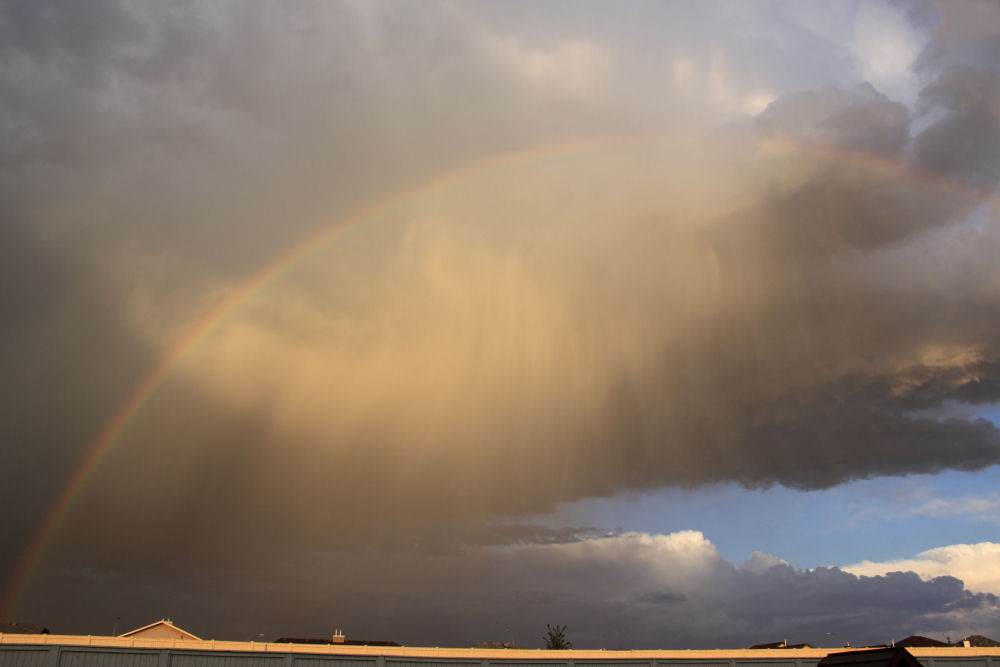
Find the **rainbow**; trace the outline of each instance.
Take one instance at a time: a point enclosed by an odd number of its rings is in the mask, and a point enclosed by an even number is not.
[[[599,137],[573,140],[496,154],[439,172],[430,178],[399,190],[355,210],[344,218],[336,220],[288,249],[242,283],[192,325],[176,344],[143,379],[91,444],[63,489],[56,498],[36,531],[12,575],[0,604],[0,619],[9,617],[65,515],[93,472],[112,449],[114,444],[154,395],[178,364],[246,305],[324,248],[350,232],[386,217],[409,202],[467,179],[517,167],[582,156],[606,147],[624,145],[636,139],[628,137]]]
[[[578,139],[496,154],[442,171],[428,179],[401,189],[357,209],[347,216],[331,223],[289,248],[239,285],[190,327],[177,343],[142,380],[89,446],[77,467],[53,503],[33,536],[10,578],[0,605],[0,619],[10,616],[65,516],[96,468],[181,361],[245,306],[323,249],[350,232],[383,219],[415,199],[456,184],[464,179],[554,160],[583,156],[610,147],[655,142],[658,137],[647,134]],[[922,184],[941,188],[960,197],[981,201],[991,198],[990,194],[963,183],[873,154],[815,144],[805,144],[779,138],[762,142],[765,148],[775,146],[884,170]]]
[[[909,181],[944,191],[961,198],[978,202],[996,199],[992,193],[964,182],[956,180],[945,175],[917,168],[887,156],[850,148],[839,147],[828,143],[797,141],[786,135],[778,135],[760,141],[759,144],[764,148],[812,155],[834,161],[861,165],[893,175],[901,176]]]

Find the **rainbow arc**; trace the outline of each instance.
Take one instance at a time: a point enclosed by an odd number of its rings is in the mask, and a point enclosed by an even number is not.
[[[415,199],[452,186],[466,178],[489,176],[510,169],[573,158],[633,144],[639,145],[656,141],[656,137],[631,135],[625,136],[577,139],[494,155],[441,172],[429,179],[399,190],[357,209],[347,216],[328,225],[289,248],[240,284],[189,328],[185,334],[145,376],[88,447],[75,470],[50,507],[9,580],[4,597],[0,602],[0,618],[9,617],[19,601],[65,516],[97,467],[179,364],[228,320],[270,287],[348,233],[383,220]],[[786,139],[770,139],[765,144],[818,155],[899,175],[918,184],[942,189],[954,195],[981,202],[992,198],[990,194],[963,183],[876,155],[828,146],[799,144]]]

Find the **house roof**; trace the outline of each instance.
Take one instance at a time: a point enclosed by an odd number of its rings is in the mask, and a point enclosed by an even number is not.
[[[817,667],[922,667],[921,663],[903,647],[896,647],[838,652],[829,654],[817,663]]]
[[[895,646],[908,647],[945,647],[950,645],[949,643],[918,635],[913,635],[901,640],[895,642]]]
[[[0,633],[27,634],[49,634],[49,630],[41,625],[32,623],[4,622],[0,622]]]
[[[314,644],[333,645],[377,646],[402,646],[394,641],[380,640],[369,640],[345,639],[342,641],[333,641],[329,639],[303,638],[296,638],[280,637],[272,643]]]
[[[981,635],[971,635],[963,641],[968,641],[970,646],[975,647],[1000,647],[1000,642]]]
[[[194,640],[200,640],[200,638],[176,626],[168,619],[161,619],[161,620],[119,635],[119,637],[129,637],[137,635],[141,633],[145,633],[156,628],[164,628],[179,633],[185,637]]]

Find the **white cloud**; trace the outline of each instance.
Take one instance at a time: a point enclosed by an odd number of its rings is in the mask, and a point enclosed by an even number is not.
[[[897,8],[884,3],[868,2],[859,4],[855,19],[854,30],[850,45],[864,78],[892,98],[911,105],[916,99],[920,83],[911,66],[926,41],[927,36],[916,29]]]
[[[1000,522],[1000,494],[994,494],[987,497],[971,497],[955,499],[937,499],[929,500],[913,510],[914,514],[937,517],[960,516],[967,516]]]
[[[845,571],[862,576],[875,576],[900,571],[909,571],[917,573],[926,581],[941,576],[952,576],[962,580],[970,591],[1000,594],[1000,543],[983,542],[975,544],[958,544],[931,549],[917,554],[911,558],[879,562],[865,561],[843,567]]]
[[[740,569],[757,574],[762,574],[776,566],[791,566],[788,562],[773,555],[764,553],[755,550],[751,555],[740,567]]]

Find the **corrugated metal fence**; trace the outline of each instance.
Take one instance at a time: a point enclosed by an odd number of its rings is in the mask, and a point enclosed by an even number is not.
[[[15,645],[0,645],[0,667],[815,667],[819,658],[731,659],[726,660],[684,659],[649,659],[624,661],[619,658],[554,661],[550,659],[528,660],[505,660],[501,658],[468,659],[441,657],[401,657],[381,655],[361,656],[345,656],[271,652],[272,653],[185,650],[181,649],[150,649],[51,645],[47,646]],[[952,656],[936,658],[921,655],[917,658],[926,667],[1000,667],[1000,656],[978,655],[960,658]]]

